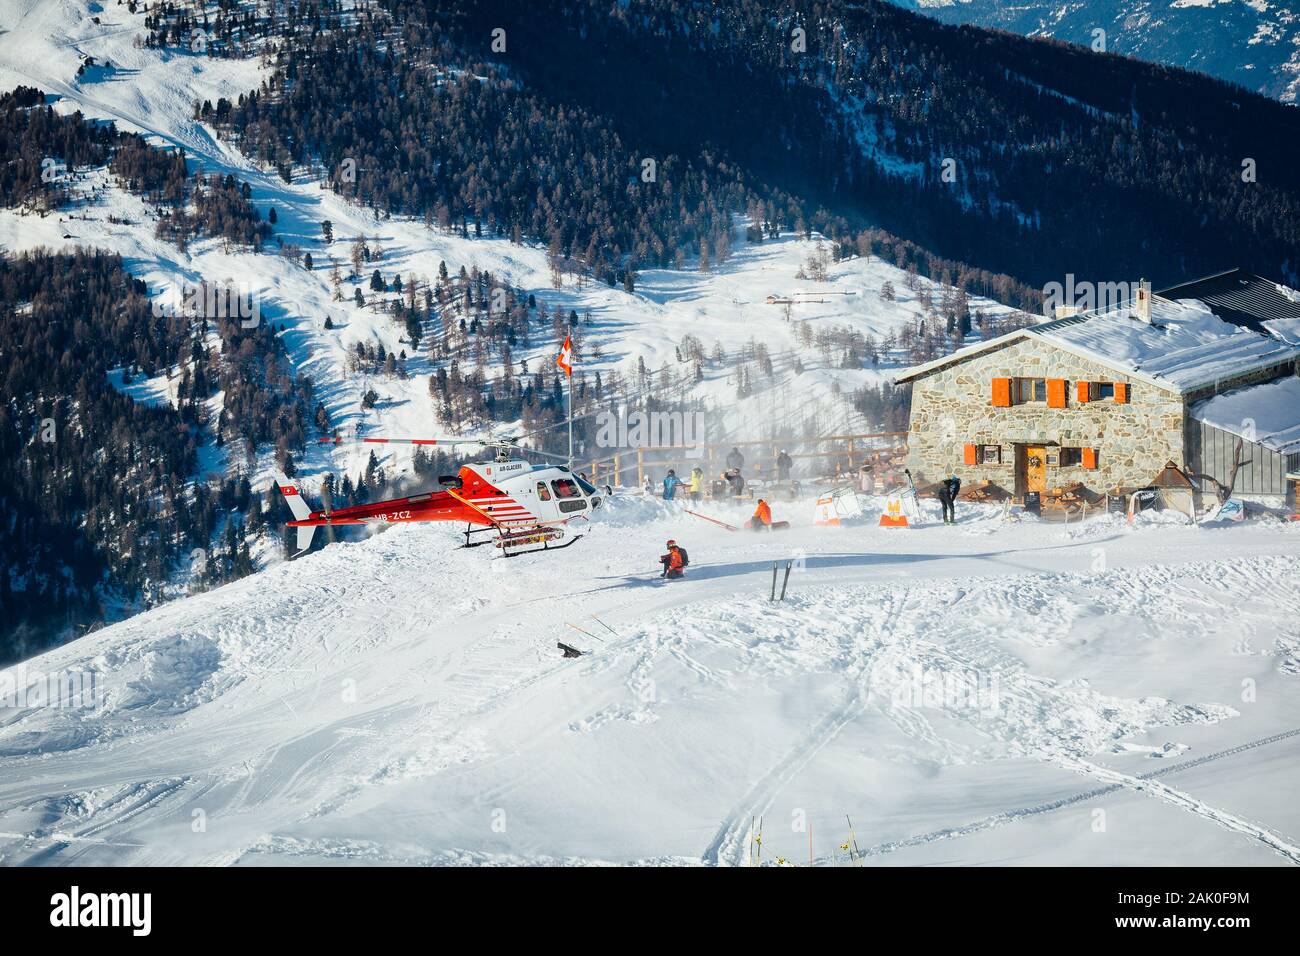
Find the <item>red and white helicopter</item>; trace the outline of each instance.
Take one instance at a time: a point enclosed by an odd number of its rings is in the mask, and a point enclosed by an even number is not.
[[[464,464],[456,476],[439,476],[441,490],[327,511],[313,511],[308,505],[293,482],[282,474],[276,474],[279,487],[294,517],[286,524],[297,529],[297,556],[309,549],[316,527],[434,521],[465,522],[465,548],[495,541],[505,557],[536,551],[563,549],[579,541],[579,534],[564,544],[552,545],[566,536],[564,526],[578,518],[586,518],[603,500],[595,487],[563,465],[535,464],[512,457],[512,452],[520,451],[515,440],[452,437],[421,439],[365,438],[355,440],[360,444],[453,445],[470,444],[497,449],[494,461]],[[342,438],[321,439],[323,444],[345,444]],[[481,534],[493,536],[475,540],[472,536]]]

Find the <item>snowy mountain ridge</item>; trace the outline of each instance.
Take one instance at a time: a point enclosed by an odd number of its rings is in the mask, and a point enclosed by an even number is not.
[[[966,23],[1007,30],[1029,36],[1051,37],[1093,48],[1207,73],[1288,103],[1295,103],[1300,92],[1300,16],[1291,5],[1267,0],[1068,0],[1062,3],[1039,0],[1009,4],[995,0],[893,0],[899,4],[949,23]]]

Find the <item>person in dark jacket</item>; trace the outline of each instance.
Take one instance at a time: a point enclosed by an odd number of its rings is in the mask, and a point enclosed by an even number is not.
[[[792,464],[792,459],[783,448],[776,460],[777,474],[778,480],[783,481],[789,481]]]
[[[727,468],[738,472],[743,468],[745,460],[743,454],[739,451],[738,447],[733,447],[726,459]]]
[[[955,502],[960,491],[961,481],[956,475],[952,474],[940,484],[938,494],[943,510],[944,524],[955,524]]]

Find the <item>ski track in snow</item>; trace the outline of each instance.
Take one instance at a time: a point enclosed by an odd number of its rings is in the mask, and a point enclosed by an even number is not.
[[[959,837],[1011,823],[1019,819],[1052,812],[1089,800],[1094,800],[1127,788],[1152,794],[1232,830],[1258,840],[1292,862],[1300,864],[1300,849],[1265,828],[1214,808],[1183,793],[1161,785],[1147,783],[1159,777],[1187,770],[1300,735],[1300,727],[1171,766],[1132,776],[1118,773],[1081,760],[1061,763],[1083,773],[1115,781],[1108,785],[1081,792],[1064,799],[996,814],[982,820],[956,827],[946,828],[906,839],[865,848],[860,851],[861,858],[880,856],[901,849]]]
[[[871,630],[871,638],[884,644],[886,653],[872,660],[863,683],[856,683],[844,701],[810,729],[806,737],[774,766],[727,816],[723,826],[702,855],[708,863],[741,862],[754,818],[763,818],[783,786],[834,737],[867,707],[872,671],[889,666],[893,657],[920,658],[997,674],[1002,681],[1018,675],[1016,661],[987,642],[970,636],[935,647],[917,635],[944,631],[950,623],[949,615],[972,595],[967,589],[958,587],[950,603],[939,603],[921,588],[891,595],[880,612],[881,626]],[[876,856],[901,848],[964,835],[1030,815],[1054,810],[1127,787],[1143,791],[1264,843],[1289,860],[1300,864],[1300,849],[1267,829],[1209,806],[1188,795],[1151,781],[1156,777],[1299,735],[1296,729],[1146,774],[1128,775],[1080,759],[1095,742],[1083,742],[1053,733],[1041,742],[1016,742],[1033,756],[1056,765],[1115,783],[1062,801],[998,814],[978,822],[869,848],[862,855]],[[1162,568],[1151,574],[1169,588],[1161,610],[1206,603],[1195,594],[1205,583],[1182,568],[1172,571]],[[891,700],[884,712],[906,734],[921,744],[944,749],[944,745],[922,713]],[[1052,707],[1041,680],[1029,678],[1012,683],[1013,689],[1002,696],[1010,705],[1038,709]],[[1115,610],[1131,610],[1150,599],[1149,589],[1142,599],[1134,578],[1123,574],[1118,582],[1107,578],[1102,586],[1118,595]],[[1042,579],[1029,578],[1015,584],[973,585],[974,591],[1013,591],[1022,599],[1028,591],[1039,597],[1049,591]],[[1225,576],[1242,579],[1247,568],[1224,569]],[[1267,593],[1284,589],[1269,580],[1260,588]],[[895,630],[903,630],[908,636],[890,647]],[[1194,623],[1194,615],[1181,614],[1182,624]],[[1222,708],[1219,717],[1233,715],[1230,708]]]

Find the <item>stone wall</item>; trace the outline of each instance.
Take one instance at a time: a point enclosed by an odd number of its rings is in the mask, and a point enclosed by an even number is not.
[[[1032,336],[937,370],[913,381],[908,464],[917,483],[932,482],[955,472],[967,486],[986,479],[1009,491],[1016,491],[1016,444],[1046,445],[1048,458],[1046,485],[1048,489],[1081,482],[1096,493],[1148,484],[1169,460],[1184,465],[1184,402],[1176,390],[1135,381],[1102,365],[1055,346],[1040,338]],[[1061,379],[1067,380],[1067,408],[1049,408],[1045,401],[999,408],[992,405],[992,381],[995,377]],[[1111,399],[1079,404],[1075,385],[1077,381],[1129,382],[1129,404],[1117,404]],[[1081,464],[1061,467],[1056,443],[1063,447],[1098,448],[1097,469],[1088,469]],[[1001,464],[963,464],[965,444],[1001,445]]]

